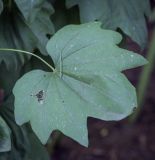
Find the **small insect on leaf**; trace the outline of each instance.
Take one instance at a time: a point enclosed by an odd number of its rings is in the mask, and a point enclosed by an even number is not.
[[[39,104],[43,104],[45,97],[45,92],[46,91],[43,90],[39,91],[37,94],[33,95],[35,94],[31,94],[31,96],[36,97]]]

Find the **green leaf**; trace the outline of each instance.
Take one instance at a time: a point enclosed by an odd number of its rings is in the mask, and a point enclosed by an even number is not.
[[[121,71],[142,65],[146,63],[146,60],[141,56],[129,51],[120,48],[116,45],[121,41],[121,35],[116,32],[108,30],[104,30],[100,28],[101,23],[87,23],[89,24],[77,25],[69,25],[58,31],[48,43],[47,46],[47,50],[49,54],[53,59],[56,69],[54,72],[47,72],[39,70],[34,70],[26,74],[20,79],[17,82],[13,90],[15,97],[15,117],[17,124],[21,125],[26,122],[30,121],[32,128],[43,144],[46,143],[49,136],[52,131],[57,129],[61,131],[66,135],[72,138],[84,146],[88,146],[87,127],[87,117],[93,117],[105,120],[119,120],[129,115],[137,104],[135,89],[128,81],[122,73],[120,73]]]
[[[129,0],[131,1],[125,0],[96,0],[67,0],[66,3],[67,7],[69,8],[75,5],[78,5],[80,10],[80,15],[81,21],[82,23],[87,22],[98,20],[102,22],[104,28],[116,30],[117,28],[121,28],[125,34],[126,33],[129,36],[143,48],[146,46],[147,42],[147,31],[145,19],[144,15],[148,16],[150,12],[150,7],[149,0]]]
[[[28,124],[22,126],[18,126],[15,122],[14,117],[13,111],[14,113],[14,106],[13,108],[14,98],[12,94],[9,98],[7,98],[5,102],[0,108],[0,115],[2,115],[5,121],[6,121],[10,128],[11,132],[11,141],[12,139],[11,151],[9,152],[0,153],[0,160],[48,160],[50,159],[45,147],[40,143],[38,139],[32,131],[32,130]]]
[[[26,15],[26,8],[24,7],[20,7],[24,5],[23,3],[27,1],[27,4],[29,4],[29,0],[22,1],[18,0],[16,0],[16,2],[19,8],[24,15],[24,16],[26,19],[25,24],[26,22],[27,26],[31,29],[31,31],[37,40],[37,46],[40,50],[43,55],[47,55],[47,53],[45,47],[48,41],[47,35],[50,34],[50,35],[54,33],[54,28],[53,24],[50,19],[50,17],[54,12],[54,10],[51,4],[43,0],[31,1],[31,9],[28,7],[29,9],[29,14],[32,18],[31,17],[31,21],[27,20],[28,19]],[[34,12],[32,12],[30,11],[32,8],[32,10],[35,8]]]
[[[11,150],[11,145],[10,132],[9,128],[6,123],[0,115],[0,152],[6,152]]]
[[[15,48],[31,51],[35,48],[36,48],[36,44],[37,42],[35,38],[31,33],[31,31],[26,25],[25,27],[25,22],[24,22],[22,17],[18,14],[19,13],[15,11],[10,15],[9,13],[5,12],[0,16],[0,48]],[[11,52],[8,52],[0,51],[0,64],[3,60],[4,61],[7,67],[7,69],[15,69],[17,70],[19,66],[21,67],[30,57],[29,55],[25,55]]]
[[[37,13],[34,21],[32,22],[28,22],[23,18],[25,17],[21,16],[17,10],[12,10],[11,12],[7,12],[3,13],[0,17],[0,48],[9,48],[20,49],[29,51],[33,52],[32,51],[38,47],[43,55],[47,55],[47,53],[45,47],[48,41],[47,34],[51,34],[54,32],[54,28],[49,16],[53,13],[53,9],[51,5],[47,2],[44,2],[41,8],[40,9]],[[20,66],[21,67],[30,57],[29,55],[25,55],[11,52],[4,52],[0,51],[0,64],[3,60],[4,61],[8,69],[12,69],[12,68],[16,69]]]
[[[3,10],[3,4],[2,0],[0,0],[0,15]]]
[[[41,8],[43,3],[44,3],[44,0],[34,0],[36,1],[32,0],[21,0],[23,1],[19,0],[15,0],[15,1],[22,13],[26,20],[30,22],[34,21],[38,12],[39,12]]]

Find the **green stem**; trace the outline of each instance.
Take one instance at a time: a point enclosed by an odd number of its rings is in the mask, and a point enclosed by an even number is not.
[[[17,49],[1,48],[0,47],[0,51],[8,51],[15,52],[22,53],[26,54],[31,55],[37,58],[43,62],[45,64],[54,72],[55,72],[55,69],[48,63],[40,57],[39,56],[35,54],[30,52]]]
[[[145,99],[145,94],[146,96],[147,89],[151,75],[152,71],[154,67],[155,55],[155,29],[154,29],[151,42],[150,45],[147,55],[147,58],[149,62],[149,64],[145,66],[141,74],[138,87],[138,106],[139,106],[134,114],[131,116],[129,121],[132,123],[135,122],[141,111],[141,108]]]

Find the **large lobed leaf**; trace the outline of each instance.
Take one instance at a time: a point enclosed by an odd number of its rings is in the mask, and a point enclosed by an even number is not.
[[[26,74],[20,79],[17,82],[13,90],[15,97],[15,117],[17,124],[21,125],[26,122],[30,121],[32,128],[39,138],[42,143],[46,143],[49,136],[52,131],[57,129],[61,131],[66,135],[77,141],[84,146],[88,146],[87,117],[93,117],[105,120],[119,120],[127,116],[132,113],[133,109],[137,104],[135,89],[128,81],[124,75],[120,72],[124,70],[143,65],[147,62],[143,57],[133,52],[122,49],[117,46],[121,40],[121,35],[116,32],[108,30],[104,30],[100,28],[101,23],[87,23],[89,24],[77,25],[70,25],[65,27],[56,33],[47,45],[47,50],[49,54],[53,59],[56,70],[55,72],[47,72],[39,70],[34,70]]]
[[[6,152],[11,150],[11,145],[10,132],[9,128],[6,123],[0,115],[0,152]]]
[[[67,7],[69,8],[75,5],[78,5],[80,10],[80,15],[81,21],[82,23],[87,22],[98,20],[102,22],[104,28],[116,30],[117,28],[121,28],[125,34],[126,33],[129,36],[143,48],[144,48],[147,42],[147,32],[145,19],[144,15],[148,16],[150,12],[150,7],[149,0],[67,0],[66,3]]]

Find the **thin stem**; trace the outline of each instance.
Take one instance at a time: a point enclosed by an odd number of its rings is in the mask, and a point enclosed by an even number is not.
[[[147,89],[151,75],[152,72],[154,67],[155,57],[155,29],[154,29],[151,42],[150,45],[147,55],[147,59],[149,62],[149,64],[145,66],[141,74],[138,87],[138,106],[139,106],[134,114],[130,117],[129,121],[132,123],[136,121],[141,111],[142,106],[144,102],[146,93],[147,91]]]
[[[37,58],[43,62],[45,64],[54,72],[55,72],[55,69],[48,63],[40,57],[39,56],[35,54],[30,52],[17,49],[13,49],[9,48],[11,49],[7,48],[0,48],[0,51],[9,51],[21,53],[28,54],[33,56]]]

